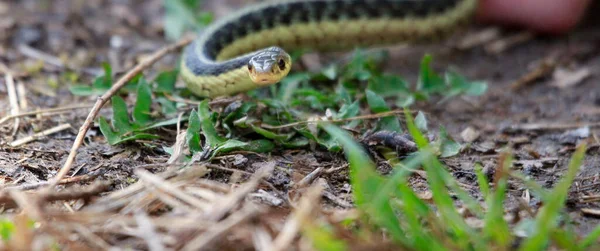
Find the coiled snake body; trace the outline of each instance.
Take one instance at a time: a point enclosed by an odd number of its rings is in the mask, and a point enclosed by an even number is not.
[[[227,96],[276,83],[288,74],[291,67],[291,60],[286,50],[303,49],[322,51],[336,51],[360,47],[391,44],[401,42],[412,42],[439,37],[452,31],[455,27],[468,20],[476,8],[477,0],[286,0],[272,2],[265,2],[247,7],[211,25],[199,35],[197,39],[184,50],[181,65],[180,73],[188,88],[196,95],[206,97]]]

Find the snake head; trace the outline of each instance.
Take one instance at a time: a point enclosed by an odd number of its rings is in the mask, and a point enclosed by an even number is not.
[[[249,61],[247,67],[249,75],[252,81],[257,84],[263,86],[269,85],[277,83],[289,73],[292,64],[290,55],[282,49],[278,47],[270,47],[256,53]]]

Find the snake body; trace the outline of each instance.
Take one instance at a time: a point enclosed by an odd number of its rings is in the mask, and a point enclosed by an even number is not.
[[[189,90],[198,96],[207,97],[225,96],[247,91],[277,82],[288,74],[291,62],[285,50],[304,49],[316,51],[337,51],[350,49],[354,47],[366,47],[376,45],[385,45],[403,42],[413,42],[440,37],[449,33],[456,27],[468,21],[476,7],[478,0],[279,0],[274,2],[264,2],[244,8],[210,25],[183,52],[180,73]]]

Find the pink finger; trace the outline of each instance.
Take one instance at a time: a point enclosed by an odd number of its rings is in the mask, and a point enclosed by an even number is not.
[[[590,0],[480,0],[479,7],[477,14],[478,20],[486,22],[491,22],[509,25],[514,25],[526,27],[541,32],[556,34],[565,32],[573,28],[581,19]]]

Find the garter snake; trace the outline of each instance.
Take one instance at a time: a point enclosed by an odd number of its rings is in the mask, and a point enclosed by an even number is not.
[[[391,44],[401,42],[413,42],[440,37],[450,32],[459,25],[469,20],[477,5],[477,0],[278,0],[269,2],[262,2],[242,9],[210,25],[189,45],[183,51],[180,74],[186,85],[194,94],[204,97],[215,97],[235,94],[276,83],[289,73],[291,66],[291,60],[286,50],[305,49],[320,51],[336,51],[360,47]]]

